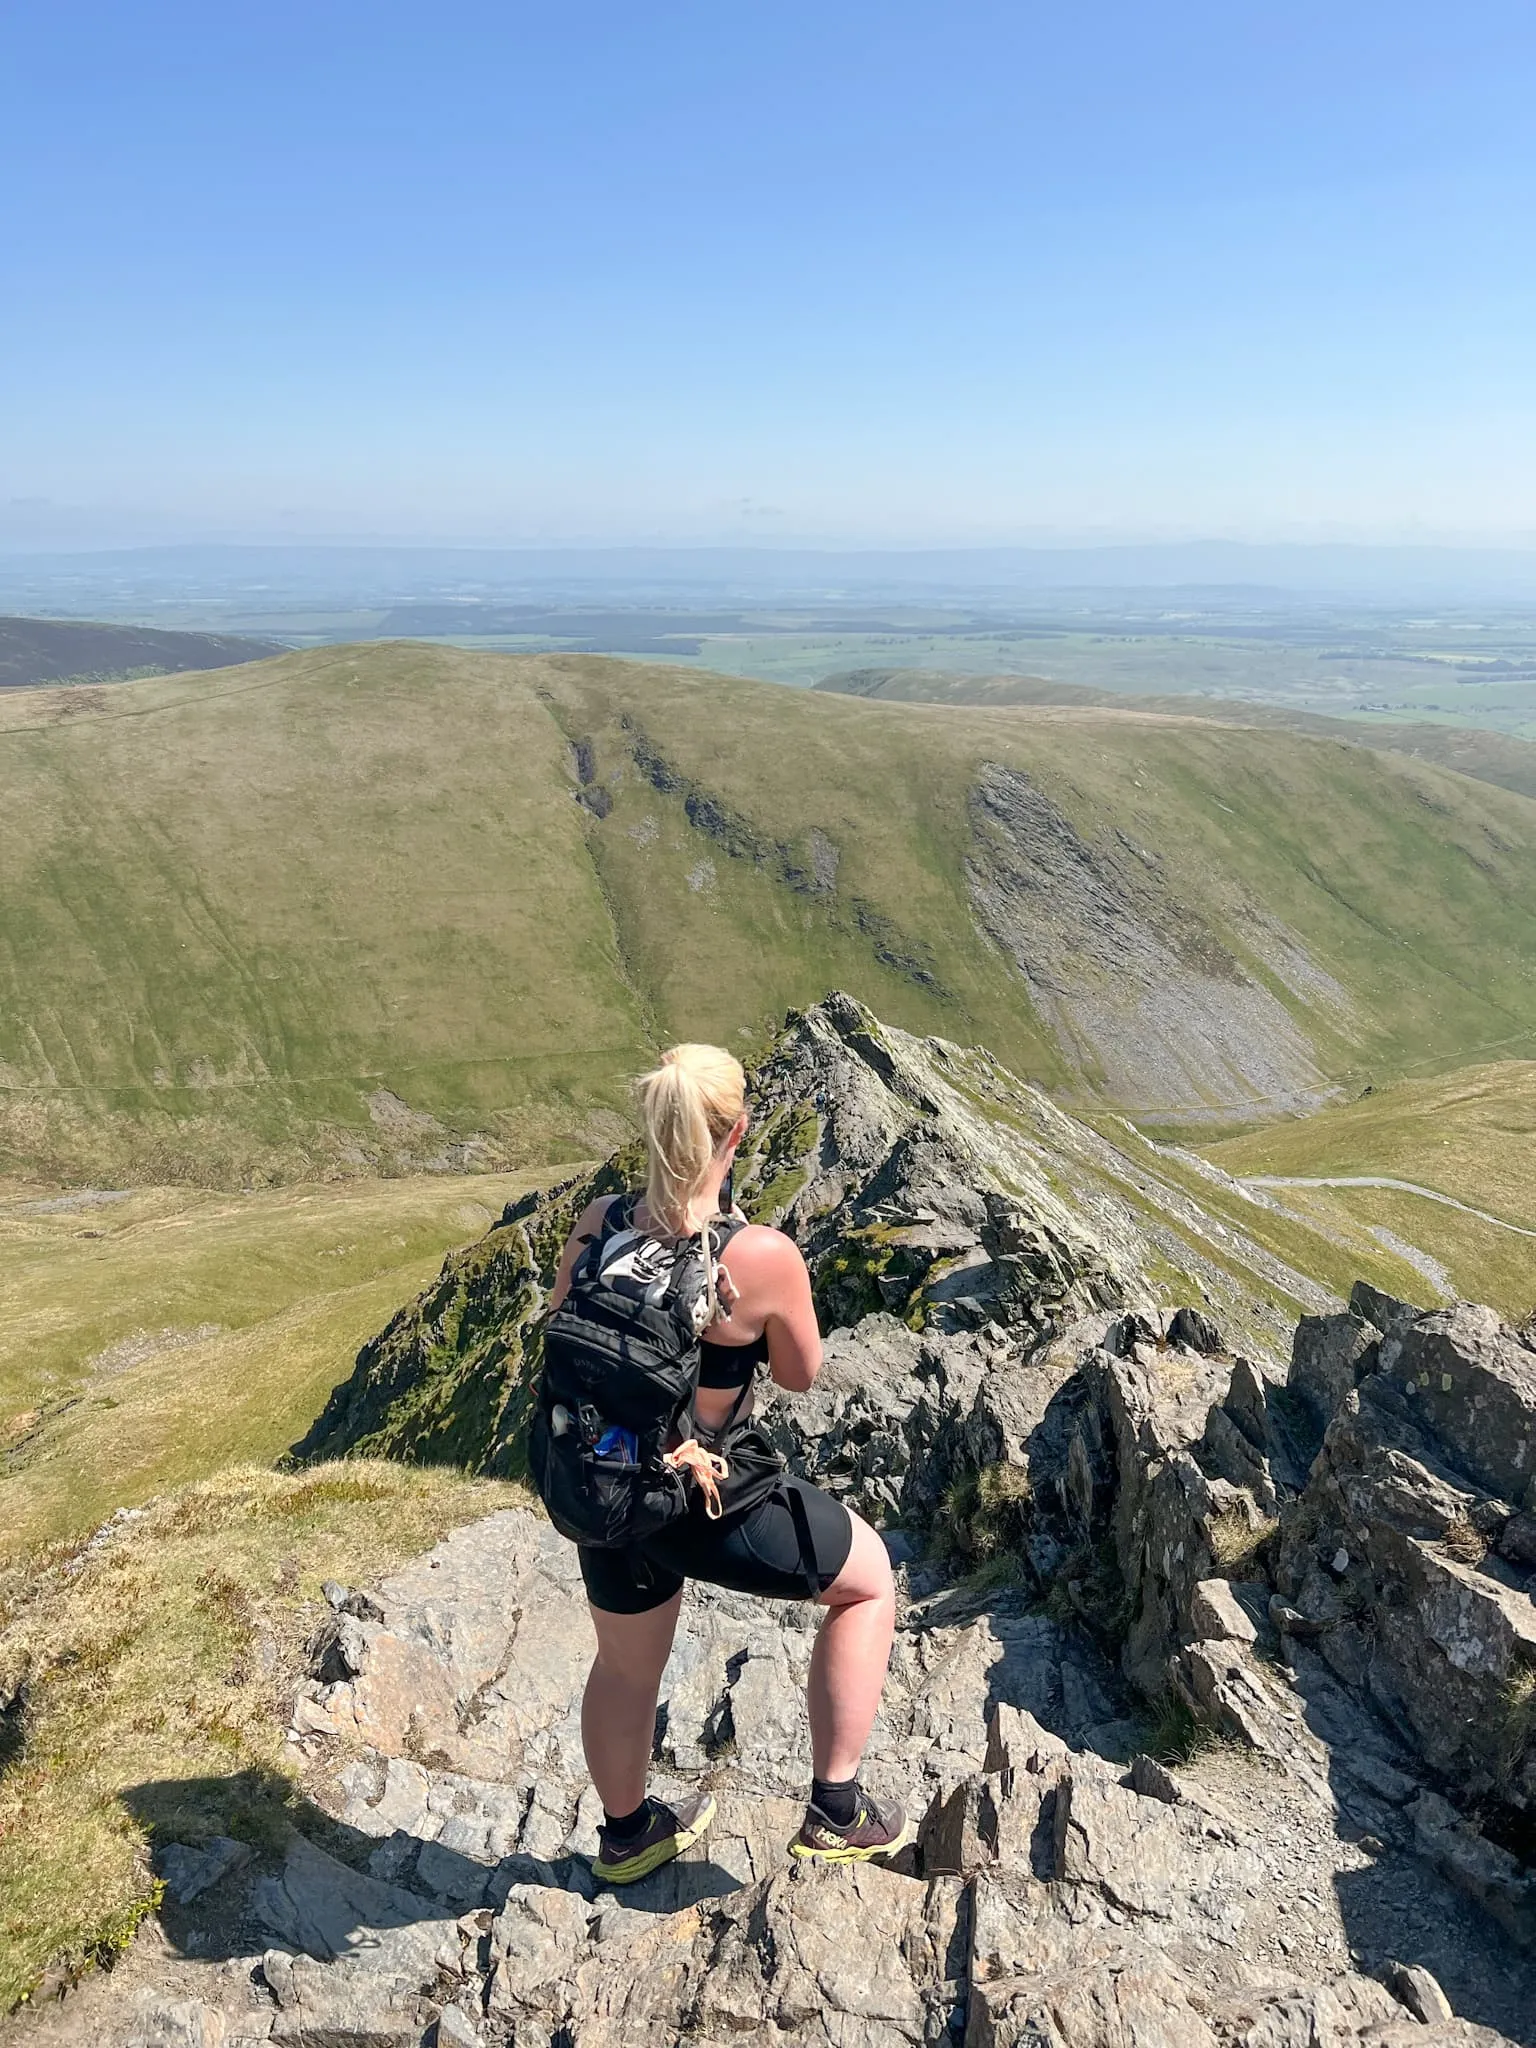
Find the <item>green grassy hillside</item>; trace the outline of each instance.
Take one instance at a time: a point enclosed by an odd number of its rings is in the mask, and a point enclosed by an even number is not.
[[[306,1428],[364,1339],[435,1272],[445,1250],[480,1236],[530,1179],[518,1175],[369,1180],[228,1195],[152,1187],[114,1200],[0,1188],[0,1481],[5,1499],[0,1558],[93,1526],[113,1511],[238,1461],[270,1461]]]
[[[213,669],[264,658],[282,651],[277,642],[217,634],[25,617],[0,617],[0,689],[73,681],[103,681],[131,676]]]
[[[1114,1100],[1145,1118],[1251,1120],[1405,1068],[1536,1046],[1536,804],[1417,763],[1291,734],[1089,707],[973,709],[871,703],[592,657],[516,657],[389,644],[317,650],[234,671],[0,699],[0,1168],[54,1179],[230,1185],[431,1165],[442,1171],[596,1155],[619,1134],[626,1076],[667,1036],[707,1034],[749,1049],[783,1010],[841,984],[898,1025],[988,1044],[1016,1070],[1083,1101]]]

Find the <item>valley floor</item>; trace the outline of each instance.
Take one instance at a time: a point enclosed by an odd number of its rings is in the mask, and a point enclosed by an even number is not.
[[[1299,1218],[1323,1235],[1366,1234],[1401,1257],[1403,1245],[1417,1252],[1418,1271],[1443,1294],[1493,1302],[1506,1314],[1522,1317],[1536,1305],[1536,1061],[1513,1060],[1396,1084],[1308,1118],[1289,1120],[1204,1149],[1204,1155],[1255,1197]]]

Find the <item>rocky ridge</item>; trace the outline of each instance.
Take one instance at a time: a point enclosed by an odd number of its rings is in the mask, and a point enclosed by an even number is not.
[[[621,1895],[593,1884],[596,1808],[582,1768],[577,1713],[590,1645],[573,1554],[531,1509],[464,1528],[381,1587],[336,1588],[293,1707],[288,1752],[311,1802],[286,1849],[264,1860],[231,1842],[161,1845],[164,1952],[153,1969],[93,1987],[36,2035],[148,2048],[283,2041],[349,2048],[761,2040],[845,2048],[966,2042],[969,2048],[1330,2048],[1536,2041],[1536,1479],[1536,1347],[1481,1308],[1423,1311],[1360,1285],[1346,1307],[1312,1290],[1286,1344],[1212,1239],[1131,1190],[1123,1156],[974,1053],[902,1038],[838,997],[797,1021],[755,1080],[759,1121],[742,1193],[804,1244],[831,1334],[817,1387],[762,1409],[790,1460],[886,1526],[902,1595],[898,1640],[868,1770],[923,1816],[918,1844],[893,1868],[797,1871],[784,1856],[810,1768],[801,1701],[815,1614],[691,1588],[656,1722],[657,1784],[710,1783],[720,1818],[688,1857]],[[466,1408],[488,1462],[511,1445],[541,1274],[586,1183],[518,1210],[377,1345],[333,1403],[318,1449]],[[1206,1273],[1200,1300],[1160,1307],[1156,1250],[1175,1241]]]
[[[738,1195],[749,1216],[788,1229],[807,1251],[825,1329],[837,1329],[881,1308],[954,1359],[1039,1343],[1124,1306],[1149,1314],[1171,1293],[1206,1307],[1257,1357],[1282,1359],[1297,1312],[1337,1306],[1333,1296],[1190,1192],[1150,1146],[1121,1147],[1011,1074],[987,1053],[886,1028],[850,997],[835,994],[790,1021],[753,1078],[754,1127],[738,1171]],[[514,1203],[482,1241],[448,1258],[438,1280],[360,1352],[356,1367],[294,1452],[301,1461],[362,1451],[454,1462],[516,1476],[529,1386],[539,1366],[539,1309],[573,1218],[593,1196],[632,1185],[642,1169],[632,1148],[589,1175]],[[1214,1169],[1203,1169],[1208,1185],[1232,1192],[1239,1211],[1255,1204]]]

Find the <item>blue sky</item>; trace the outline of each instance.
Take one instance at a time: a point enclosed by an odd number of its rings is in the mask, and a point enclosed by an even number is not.
[[[1536,540],[1536,9],[1526,0],[1141,1],[644,1],[479,2],[12,0],[0,10],[0,541],[364,537],[450,541],[811,541],[913,544],[1177,537]]]

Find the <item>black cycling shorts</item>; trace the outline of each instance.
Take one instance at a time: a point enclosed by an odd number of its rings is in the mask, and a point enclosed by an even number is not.
[[[768,1599],[805,1599],[809,1597],[797,1520],[788,1502],[790,1489],[800,1497],[810,1538],[812,1575],[824,1592],[843,1570],[852,1546],[852,1520],[846,1507],[805,1480],[786,1474],[767,1497],[744,1513],[714,1523],[704,1514],[702,1499],[695,1498],[688,1514],[634,1550],[578,1549],[580,1565],[590,1603],[602,1612],[637,1615],[665,1604],[689,1578]]]

